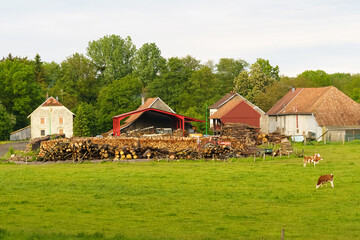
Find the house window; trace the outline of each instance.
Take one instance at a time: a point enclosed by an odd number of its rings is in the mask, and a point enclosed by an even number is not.
[[[43,136],[45,136],[45,130],[41,130],[41,131],[40,135]]]
[[[64,133],[63,129],[59,129],[59,134],[64,134]]]
[[[59,117],[59,124],[63,124],[63,117]]]
[[[45,124],[45,118],[41,117],[43,118],[40,118],[40,124]]]

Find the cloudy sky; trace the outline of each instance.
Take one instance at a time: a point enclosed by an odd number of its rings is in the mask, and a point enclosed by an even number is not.
[[[179,1],[161,0],[25,0],[0,0],[0,57],[6,56],[10,53],[15,56],[33,58],[38,52],[44,61],[54,61],[59,63],[76,52],[86,54],[86,48],[89,41],[96,40],[106,35],[116,34],[124,38],[129,35],[138,49],[145,43],[155,43],[161,50],[164,57],[180,57],[191,55],[204,63],[209,60],[216,62],[221,58],[243,59],[252,64],[258,58],[268,59],[272,65],[279,65],[281,75],[294,76],[306,70],[323,70],[329,73],[339,72],[360,73],[360,1],[354,0],[217,0],[183,0]]]

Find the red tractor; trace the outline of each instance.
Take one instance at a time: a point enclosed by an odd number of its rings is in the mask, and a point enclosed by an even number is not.
[[[230,148],[231,148],[231,142],[229,141],[222,141],[221,137],[217,136],[211,136],[208,141],[204,143],[203,147],[204,149],[209,147],[213,147],[217,146],[226,145]]]

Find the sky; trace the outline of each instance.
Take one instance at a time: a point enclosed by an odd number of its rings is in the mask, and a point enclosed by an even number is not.
[[[85,54],[89,42],[114,34],[123,38],[130,36],[137,49],[146,43],[156,43],[165,58],[191,56],[205,63],[210,60],[216,63],[222,58],[242,59],[251,64],[258,58],[269,60],[271,65],[279,65],[281,75],[293,77],[307,70],[323,70],[328,73],[344,72],[349,73],[360,73],[360,1],[354,0],[217,0],[184,0],[178,1],[162,0],[20,0],[0,0],[0,58],[5,57],[10,53],[14,56],[33,58],[38,53],[43,61],[60,63],[75,53]]]

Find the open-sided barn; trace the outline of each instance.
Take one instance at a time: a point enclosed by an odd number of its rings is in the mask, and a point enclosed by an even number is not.
[[[143,105],[134,111],[118,115],[113,117],[113,136],[119,136],[123,132],[125,132],[148,129],[155,133],[164,132],[168,132],[170,133],[177,129],[187,130],[189,133],[193,132],[192,126],[189,122],[202,122],[204,121],[193,118],[177,114],[166,104],[159,98],[148,98]],[[121,124],[121,120],[125,119],[127,118],[123,124]]]
[[[330,87],[310,88],[295,88],[291,90],[270,109],[267,113],[269,116],[269,132],[279,131],[284,134],[294,136],[299,135],[314,136],[317,140],[338,141],[348,140],[360,138],[360,105],[347,96],[335,87],[331,86]]]

